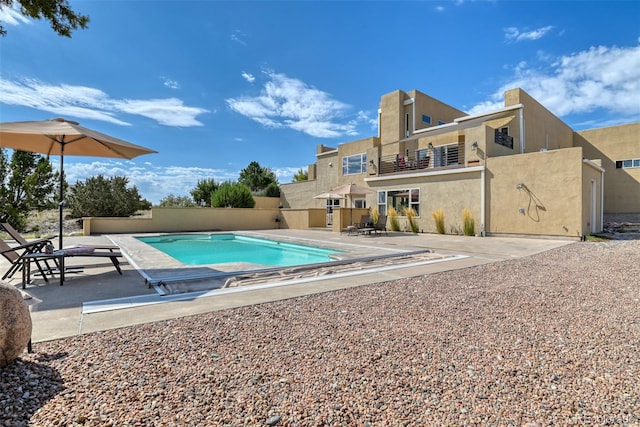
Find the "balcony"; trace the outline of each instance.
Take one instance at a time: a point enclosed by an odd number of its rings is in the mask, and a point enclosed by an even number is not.
[[[464,143],[455,143],[451,144],[443,145],[412,151],[408,151],[403,154],[380,156],[378,164],[378,175],[393,174],[411,171],[423,171],[437,169],[460,167],[464,167],[465,163]]]

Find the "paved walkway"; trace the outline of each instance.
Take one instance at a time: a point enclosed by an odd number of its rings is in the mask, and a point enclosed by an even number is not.
[[[82,311],[87,302],[115,299],[137,301],[146,299],[161,300],[156,291],[148,286],[143,277],[130,263],[136,259],[130,256],[122,262],[123,275],[119,275],[108,260],[87,258],[70,259],[67,265],[83,265],[83,272],[67,275],[64,286],[59,286],[56,278],[47,283],[39,277],[22,291],[30,307],[33,324],[33,342],[39,342],[99,331],[272,301],[450,270],[527,256],[574,242],[569,240],[493,237],[483,238],[445,235],[394,233],[374,237],[342,235],[322,230],[266,230],[249,233],[307,243],[316,242],[350,248],[357,254],[379,251],[412,251],[430,249],[439,255],[462,255],[451,260],[404,267],[397,269],[378,269],[347,277],[334,277],[272,287],[246,287],[211,293],[209,297],[195,294],[188,299],[152,304],[138,305],[112,310]],[[106,244],[123,239],[123,235],[108,236],[70,237],[65,240],[65,247],[77,244]],[[21,279],[18,274],[8,282],[21,288]],[[0,264],[0,270],[5,272],[9,264],[3,260]],[[146,262],[154,262],[151,253],[145,253]],[[160,256],[156,267],[164,267]]]

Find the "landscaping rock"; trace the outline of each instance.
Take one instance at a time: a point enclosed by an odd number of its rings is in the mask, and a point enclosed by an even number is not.
[[[29,309],[22,296],[19,290],[6,282],[0,281],[0,368],[5,367],[17,358],[27,347],[31,337],[32,327],[32,323]]]

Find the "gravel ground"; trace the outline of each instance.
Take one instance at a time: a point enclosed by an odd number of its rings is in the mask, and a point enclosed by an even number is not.
[[[387,426],[465,425],[528,426],[567,425],[640,425],[640,240],[577,243],[526,258],[306,297],[144,325],[36,344],[34,354],[26,354],[0,373],[0,418],[5,425],[172,426]]]

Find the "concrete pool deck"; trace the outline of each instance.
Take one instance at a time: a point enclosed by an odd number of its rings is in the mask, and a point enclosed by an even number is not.
[[[67,275],[64,286],[59,286],[57,277],[47,283],[41,278],[36,279],[22,291],[20,273],[7,281],[20,289],[30,307],[33,326],[32,338],[34,343],[116,328],[285,299],[450,270],[523,257],[569,244],[576,241],[517,237],[474,237],[426,234],[391,233],[387,236],[352,236],[321,230],[259,230],[245,233],[263,237],[349,248],[356,258],[360,254],[418,251],[428,249],[439,255],[452,257],[417,265],[404,265],[400,268],[363,270],[346,278],[331,275],[302,282],[276,286],[249,286],[212,294],[195,293],[182,295],[179,300],[165,299],[163,303],[136,304],[135,301],[159,300],[158,292],[146,284],[144,276],[132,265],[143,261],[163,271],[166,261],[155,253],[142,251],[134,256],[128,254],[122,261],[122,276],[115,271],[109,260],[86,258],[69,260],[68,265],[83,265],[83,271]],[[65,246],[80,244],[106,244],[122,242],[128,235],[69,237],[65,239]],[[117,309],[82,310],[90,301],[134,301],[129,307],[120,305]],[[3,259],[0,268],[4,272],[10,265]]]

